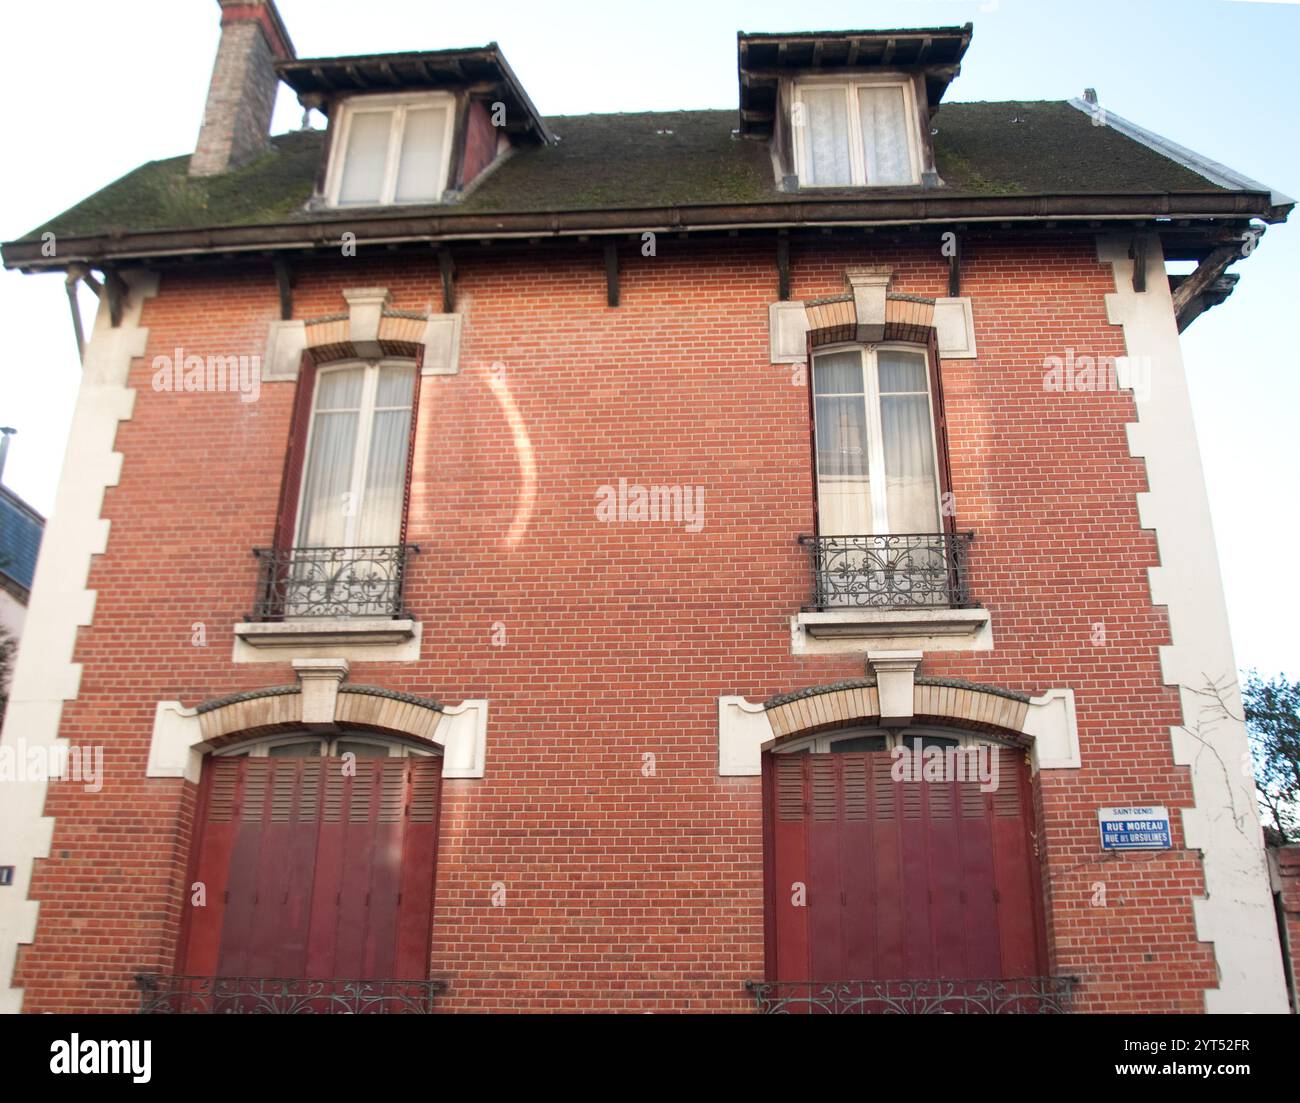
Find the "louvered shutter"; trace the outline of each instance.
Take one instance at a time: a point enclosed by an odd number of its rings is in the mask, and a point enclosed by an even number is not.
[[[823,981],[1019,977],[1045,973],[1046,959],[1036,864],[1028,832],[1032,812],[1023,753],[999,748],[999,788],[983,793],[978,780],[893,780],[890,753],[770,755],[769,811],[774,954],[768,956],[774,979]],[[807,908],[790,906],[790,885],[798,880],[806,883]]]
[[[202,782],[192,870],[208,886],[208,907],[192,909],[180,956],[182,970],[190,975],[349,979],[421,979],[427,976],[436,857],[441,761],[438,757],[372,758],[210,758]]]

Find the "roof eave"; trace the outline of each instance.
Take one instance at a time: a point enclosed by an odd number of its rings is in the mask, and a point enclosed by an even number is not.
[[[485,46],[451,50],[311,58],[293,58],[276,63],[276,70],[281,80],[305,102],[331,94],[361,94],[456,86],[472,82],[463,67],[469,63],[495,70],[502,84],[521,106],[527,118],[529,131],[540,141],[551,143],[554,138],[497,44],[493,42]],[[400,76],[397,69],[419,69],[421,77]],[[429,66],[449,68],[446,73],[433,73]],[[371,70],[368,78],[363,70]]]
[[[812,196],[794,201],[742,204],[674,205],[582,211],[401,213],[385,212],[364,217],[355,211],[295,222],[80,236],[60,235],[58,257],[43,257],[41,240],[26,239],[0,245],[5,268],[28,271],[65,270],[70,263],[95,264],[144,261],[219,253],[305,250],[336,245],[340,224],[356,234],[358,244],[438,242],[465,239],[555,237],[652,231],[661,232],[891,226],[985,222],[1021,223],[1171,219],[1197,221],[1260,219],[1267,222],[1285,221],[1291,205],[1273,206],[1269,193],[1214,190],[1208,192],[1125,194],[895,197],[867,200]]]

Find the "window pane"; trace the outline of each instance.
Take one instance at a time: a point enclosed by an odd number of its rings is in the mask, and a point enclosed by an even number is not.
[[[852,183],[846,93],[843,87],[827,88],[806,87],[800,93],[803,109],[804,135],[808,177],[806,183],[819,185],[848,184]]]
[[[832,742],[829,747],[830,753],[866,753],[884,751],[887,745],[885,736],[859,736],[861,737],[846,738]]]
[[[377,400],[378,409],[374,415],[358,538],[358,544],[381,546],[396,544],[400,536],[411,418],[410,406],[413,392],[414,367],[400,366],[384,366],[380,373]]]
[[[384,758],[389,757],[389,748],[385,745],[362,742],[340,740],[336,746],[336,755],[341,756],[347,753],[352,753],[358,758]]]
[[[339,204],[378,203],[381,198],[393,112],[353,112],[349,128],[349,136],[339,194]]]
[[[358,538],[359,545],[387,546],[396,544],[400,536],[402,503],[404,497],[406,464],[409,448],[410,409],[397,411],[378,411],[374,418]]]
[[[321,412],[316,415],[312,428],[312,439],[302,497],[298,545],[305,547],[345,547],[347,516],[354,511],[350,498],[358,421],[357,412]]]
[[[886,395],[881,397],[881,425],[885,464],[886,494],[889,528],[892,533],[935,533],[939,531],[935,480],[935,470],[928,400],[925,395]]]
[[[382,408],[396,407],[409,408],[412,400],[414,387],[414,365],[383,365],[380,370],[376,401],[377,407]]]
[[[316,757],[320,755],[321,745],[320,741],[312,741],[277,745],[267,748],[267,754],[271,757]]]
[[[861,355],[855,351],[818,355],[814,362],[814,394],[863,394],[863,385]]]
[[[364,377],[364,369],[358,368],[340,370],[322,371],[318,377],[316,400],[316,410],[357,410],[361,402]]]
[[[446,119],[445,109],[420,109],[407,110],[395,200],[401,202],[437,199],[441,193],[443,183],[439,178],[441,166]]]
[[[880,392],[885,393],[910,392],[928,393],[927,366],[926,357],[920,354],[889,350],[881,350],[878,355]]]
[[[870,533],[872,512],[869,470],[869,450],[861,352],[852,350],[819,355],[814,360],[814,381],[819,499],[819,530],[824,535],[858,535]]]
[[[937,503],[936,470],[925,358],[919,354],[882,349],[878,354],[882,442],[884,450],[886,503],[889,531],[893,533],[937,533],[939,529]]]
[[[868,87],[858,89],[859,105],[867,183],[876,185],[891,184],[911,184],[914,180],[910,156],[906,120],[906,104],[903,89],[897,86]]]

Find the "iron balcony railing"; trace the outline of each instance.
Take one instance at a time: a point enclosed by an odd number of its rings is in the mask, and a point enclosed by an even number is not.
[[[967,980],[932,979],[920,980],[866,980],[823,982],[745,982],[754,999],[761,1014],[1069,1014],[1077,977],[1026,977],[1009,979]]]
[[[800,537],[800,543],[810,548],[814,584],[813,609],[822,610],[852,607],[906,608],[967,608],[972,606],[967,577],[967,557],[974,533],[959,533]]]
[[[418,545],[330,547],[274,549],[260,548],[252,550],[260,565],[258,590],[252,620],[265,621],[299,618],[405,617],[404,592],[408,556],[419,551]]]
[[[140,1014],[432,1014],[436,996],[447,988],[445,982],[436,980],[356,980],[186,976],[143,973],[134,977],[141,994]]]

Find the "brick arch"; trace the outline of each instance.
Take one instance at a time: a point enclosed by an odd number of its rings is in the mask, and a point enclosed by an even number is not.
[[[891,292],[884,294],[883,326],[878,319],[874,324],[859,315],[859,306],[854,293],[807,301],[804,306],[810,344],[813,349],[840,343],[893,341],[928,345],[936,334],[933,319],[936,302],[933,298]]]
[[[394,310],[384,307],[378,319],[377,331],[365,338],[355,332],[351,314],[333,314],[305,322],[306,343],[305,352],[310,362],[315,365],[349,360],[383,358],[419,360],[424,352],[423,340],[428,320],[427,314]]]
[[[211,700],[196,707],[203,743],[212,750],[268,735],[303,731],[303,693],[300,685],[269,688]],[[338,688],[333,721],[341,727],[400,736],[440,750],[435,735],[444,715],[444,706],[433,700],[371,686],[345,685]]]
[[[914,682],[913,715],[907,726],[931,724],[978,733],[1015,746],[1028,747],[1034,739],[1023,731],[1030,707],[1029,696],[993,686],[948,679],[918,678]],[[851,726],[879,724],[881,715],[877,682],[867,679],[818,686],[771,698],[763,706],[777,745],[807,735]]]

